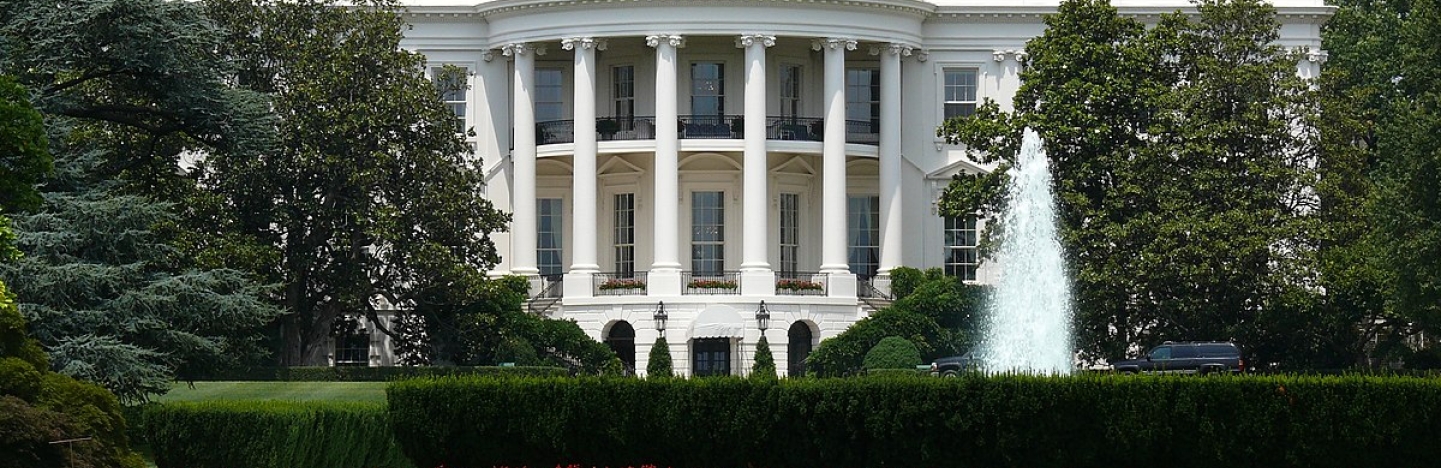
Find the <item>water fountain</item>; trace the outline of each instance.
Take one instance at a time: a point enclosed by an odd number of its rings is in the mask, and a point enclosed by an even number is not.
[[[1057,227],[1057,215],[1049,164],[1039,137],[1033,130],[1025,129],[1020,153],[1015,166],[1009,171],[1010,183],[1007,189],[1007,208],[1001,219],[1003,233],[996,259],[1003,271],[987,310],[979,354],[987,369],[993,372],[1013,372],[1047,374],[1070,374],[1073,368],[1072,311],[1071,293]]]

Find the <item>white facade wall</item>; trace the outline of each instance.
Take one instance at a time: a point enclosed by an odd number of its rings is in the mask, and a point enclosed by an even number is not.
[[[826,235],[846,240],[846,219],[823,219],[824,167],[840,154],[827,156],[826,142],[781,137],[779,125],[767,130],[765,213],[745,213],[745,141],[739,134],[700,138],[633,135],[595,144],[596,200],[573,197],[576,145],[570,142],[535,145],[535,180],[516,179],[513,141],[515,60],[533,60],[535,68],[561,71],[564,120],[574,116],[575,51],[562,48],[562,40],[585,37],[605,44],[595,49],[594,108],[601,119],[615,114],[611,67],[634,66],[635,116],[657,115],[657,47],[646,44],[650,36],[681,36],[684,42],[676,50],[676,106],[682,120],[691,112],[691,63],[718,62],[724,66],[724,115],[745,115],[746,56],[737,39],[747,35],[774,36],[774,44],[764,48],[765,116],[781,116],[780,71],[783,65],[802,67],[800,117],[825,117],[825,52],[815,49],[815,40],[854,40],[855,49],[844,51],[845,68],[879,68],[893,45],[900,54],[899,84],[900,104],[899,154],[886,155],[875,141],[842,144],[847,195],[879,195],[882,158],[899,158],[900,215],[885,228],[900,233],[898,265],[925,269],[944,266],[944,223],[934,204],[954,173],[990,170],[968,161],[962,148],[946,144],[934,135],[943,118],[945,69],[975,69],[978,100],[993,99],[1007,109],[1018,87],[1025,42],[1044,32],[1043,15],[1055,12],[1057,1],[935,0],[756,1],[740,0],[537,1],[406,0],[411,25],[404,47],[425,54],[432,65],[454,64],[471,70],[465,118],[475,133],[471,140],[488,176],[487,196],[502,210],[511,210],[517,188],[532,187],[537,198],[562,198],[562,264],[567,272],[561,298],[543,314],[574,320],[592,337],[604,341],[621,320],[634,328],[634,366],[643,373],[649,350],[658,333],[652,315],[663,301],[669,316],[666,329],[676,372],[691,374],[693,330],[718,324],[696,323],[703,310],[735,309],[740,329],[728,339],[731,374],[748,374],[760,332],[753,312],[763,300],[771,314],[767,337],[782,376],[788,371],[788,329],[797,322],[811,330],[812,347],[867,315],[866,288],[848,273],[826,274],[826,296],[779,296],[769,281],[781,266],[779,193],[800,194],[800,271],[816,272],[825,261],[820,248]],[[685,294],[677,276],[691,269],[691,194],[695,189],[724,191],[725,271],[741,269],[743,225],[766,222],[766,256],[770,269],[748,269],[739,294]],[[640,295],[600,296],[590,272],[569,272],[577,242],[593,243],[601,273],[614,270],[614,195],[635,193],[635,269],[649,286]],[[1321,60],[1319,27],[1331,10],[1319,0],[1280,0],[1282,45],[1317,51],[1297,72],[1313,77]],[[657,157],[665,157],[667,141],[677,145],[678,210],[657,213]],[[1122,0],[1113,2],[1124,13],[1153,23],[1163,13],[1191,7],[1178,0]],[[492,274],[527,271],[535,265],[513,265],[511,232],[492,235],[505,260]],[[673,238],[682,271],[656,263],[657,236]],[[594,206],[594,222],[573,218],[577,202]],[[985,265],[977,274],[978,283],[995,279],[999,266]],[[519,43],[538,53],[524,57],[502,53]],[[657,219],[674,223],[677,232],[656,232]],[[886,290],[884,273],[873,284]]]

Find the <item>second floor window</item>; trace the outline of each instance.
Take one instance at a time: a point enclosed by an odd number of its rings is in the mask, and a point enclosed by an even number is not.
[[[779,92],[780,98],[780,116],[785,117],[797,117],[801,115],[801,67],[797,65],[782,65],[780,69],[780,80]]]
[[[434,67],[430,71],[432,78],[439,91],[440,98],[454,115],[454,126],[457,133],[465,132],[468,127],[466,120],[467,106],[466,96],[468,88],[468,69],[464,67],[450,66]]]
[[[714,62],[697,62],[692,64],[691,71],[691,113],[697,116],[719,116],[724,115],[724,68],[722,63]]]
[[[534,101],[534,117],[536,122],[542,122],[564,120],[565,108],[563,77],[562,70],[557,68],[537,68],[535,72]]]
[[[945,217],[945,229],[944,233],[945,247],[945,274],[969,281],[975,281],[978,264],[978,245],[977,218],[973,216],[955,217]]]
[[[878,133],[879,129],[878,123],[880,100],[880,87],[879,70],[873,69],[848,69],[846,73],[846,107],[847,133]]]
[[[630,124],[635,113],[635,83],[634,66],[627,65],[625,66],[617,66],[612,68],[612,75],[614,107],[614,116],[624,125]],[[629,128],[622,128],[628,131]]]
[[[949,68],[944,70],[944,118],[948,119],[959,116],[969,116],[975,113],[977,102],[977,70],[969,68]]]

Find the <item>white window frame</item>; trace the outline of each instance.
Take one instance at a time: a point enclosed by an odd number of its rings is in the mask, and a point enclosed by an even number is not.
[[[942,240],[944,249],[942,258],[943,268],[946,274],[970,282],[976,281],[980,263],[979,250],[979,239],[981,222],[975,214],[966,216],[942,216],[943,231]],[[953,262],[959,254],[965,261]],[[964,254],[969,251],[969,256]]]
[[[973,115],[978,108],[984,96],[982,67],[978,64],[946,64],[941,66],[938,75],[940,109],[939,110],[939,122],[944,122],[947,118],[947,108],[952,105],[963,106],[970,106],[970,113],[964,115]],[[974,81],[971,87],[972,92],[969,100],[964,99],[964,84],[952,86],[949,82],[949,77],[952,72],[972,72]],[[953,91],[961,94],[953,96]]]
[[[428,63],[427,70],[428,78],[433,81],[437,80],[442,69],[447,66],[454,66],[462,69],[463,88],[451,94],[453,92],[441,91],[440,96],[442,101],[456,116],[459,121],[459,133],[469,135],[469,130],[473,127],[470,113],[472,108],[469,104],[472,96],[473,85],[472,81],[475,71],[473,64],[467,63],[445,62]],[[453,112],[457,109],[459,105],[459,112]]]

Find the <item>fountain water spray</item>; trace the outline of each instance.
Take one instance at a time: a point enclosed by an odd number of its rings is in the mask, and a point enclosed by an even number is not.
[[[1038,134],[1026,128],[1019,157],[1014,167],[1009,171],[1010,181],[1007,191],[1007,208],[1001,220],[1003,232],[997,260],[1002,269],[1001,277],[988,308],[979,355],[989,371],[1047,374],[1070,374],[1073,368],[1072,302],[1069,282],[1057,227],[1057,215],[1049,164]]]

